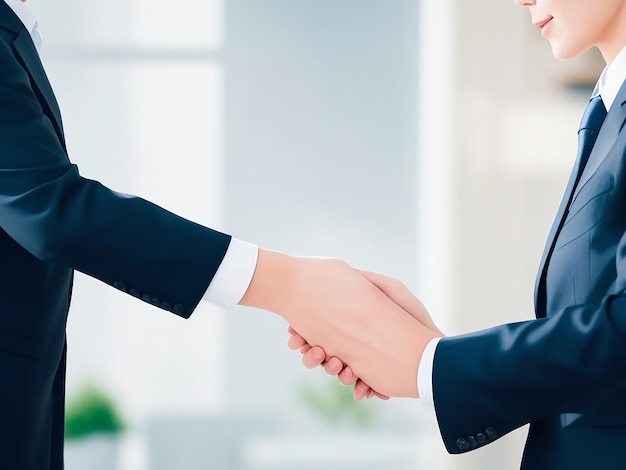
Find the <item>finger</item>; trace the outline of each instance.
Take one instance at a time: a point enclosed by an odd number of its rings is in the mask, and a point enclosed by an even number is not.
[[[356,383],[356,384],[353,391],[353,396],[356,401],[359,401],[363,399],[366,395],[369,389],[369,387],[364,383],[360,380]]]
[[[311,346],[308,344],[306,344],[301,347],[300,348],[300,352],[301,354],[305,354],[307,352],[311,349]]]
[[[358,377],[353,373],[352,369],[348,366],[347,366],[339,373],[338,377],[339,381],[344,385],[351,385],[355,383],[358,379]]]
[[[355,376],[350,367],[346,366],[339,376],[339,381],[345,385],[356,382],[358,379],[359,383],[355,387],[355,400],[356,398],[356,389],[358,385],[359,391],[359,396],[363,393],[367,394],[367,398],[371,398],[374,396],[382,400],[388,401],[390,397],[374,390]]]
[[[306,368],[314,368],[320,365],[324,362],[325,358],[325,354],[323,349],[319,347],[312,347],[302,355],[302,361]]]
[[[325,371],[330,375],[337,375],[342,372],[344,368],[344,364],[339,358],[335,357],[331,357],[325,362],[324,367]]]
[[[378,398],[385,401],[390,399],[390,397],[382,394],[378,392],[374,391],[374,395]]]
[[[306,340],[298,334],[297,333],[293,333],[289,338],[287,344],[290,349],[295,350],[300,348],[304,345],[307,344]]]

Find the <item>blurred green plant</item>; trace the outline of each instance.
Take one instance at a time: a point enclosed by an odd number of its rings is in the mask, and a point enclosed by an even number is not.
[[[95,434],[108,434],[113,435],[121,433],[125,427],[120,414],[112,398],[99,388],[93,385],[88,385],[83,388],[74,398],[69,401],[66,407],[65,430],[66,439],[71,440],[77,440]]]
[[[298,396],[304,405],[314,414],[330,425],[365,429],[371,424],[376,414],[375,406],[372,402],[365,400],[358,402],[354,400],[351,387],[342,385],[335,378],[323,380],[308,381],[298,385]]]

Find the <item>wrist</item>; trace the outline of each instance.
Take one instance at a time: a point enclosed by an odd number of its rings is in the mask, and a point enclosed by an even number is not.
[[[252,279],[248,288],[238,304],[240,305],[259,308],[281,314],[286,297],[293,290],[288,286],[293,279],[295,268],[294,257],[287,254],[263,249],[259,248],[258,259]]]

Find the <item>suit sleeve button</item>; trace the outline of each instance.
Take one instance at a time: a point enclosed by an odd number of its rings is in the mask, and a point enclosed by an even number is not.
[[[124,292],[126,292],[127,289],[125,283],[121,281],[115,281],[114,283],[114,287]]]
[[[159,301],[158,297],[152,296],[148,294],[144,294],[141,299],[155,306],[160,306],[160,299]]]
[[[181,315],[184,313],[184,306],[181,304],[177,304],[173,306],[172,312],[176,314]]]
[[[462,438],[458,438],[456,442],[457,448],[462,451],[468,450],[470,448],[470,444],[468,443],[466,439]]]
[[[489,427],[485,429],[485,434],[489,440],[493,440],[497,437],[497,433],[495,429],[493,427]]]
[[[141,291],[138,289],[131,289],[130,292],[131,295],[138,298],[141,298]]]
[[[471,448],[475,448],[478,447],[478,444],[475,437],[473,436],[468,436],[467,441],[468,443]]]
[[[477,441],[479,445],[483,445],[487,443],[487,438],[485,434],[483,433],[477,433],[476,438]]]
[[[172,308],[171,303],[168,301],[163,301],[160,305],[161,308],[170,311]]]

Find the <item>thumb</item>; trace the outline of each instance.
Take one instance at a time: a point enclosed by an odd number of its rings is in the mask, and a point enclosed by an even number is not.
[[[417,297],[400,281],[378,273],[368,271],[358,270],[360,274],[373,284],[395,303],[410,315],[436,334],[441,336],[445,336],[434,323],[427,309]]]

